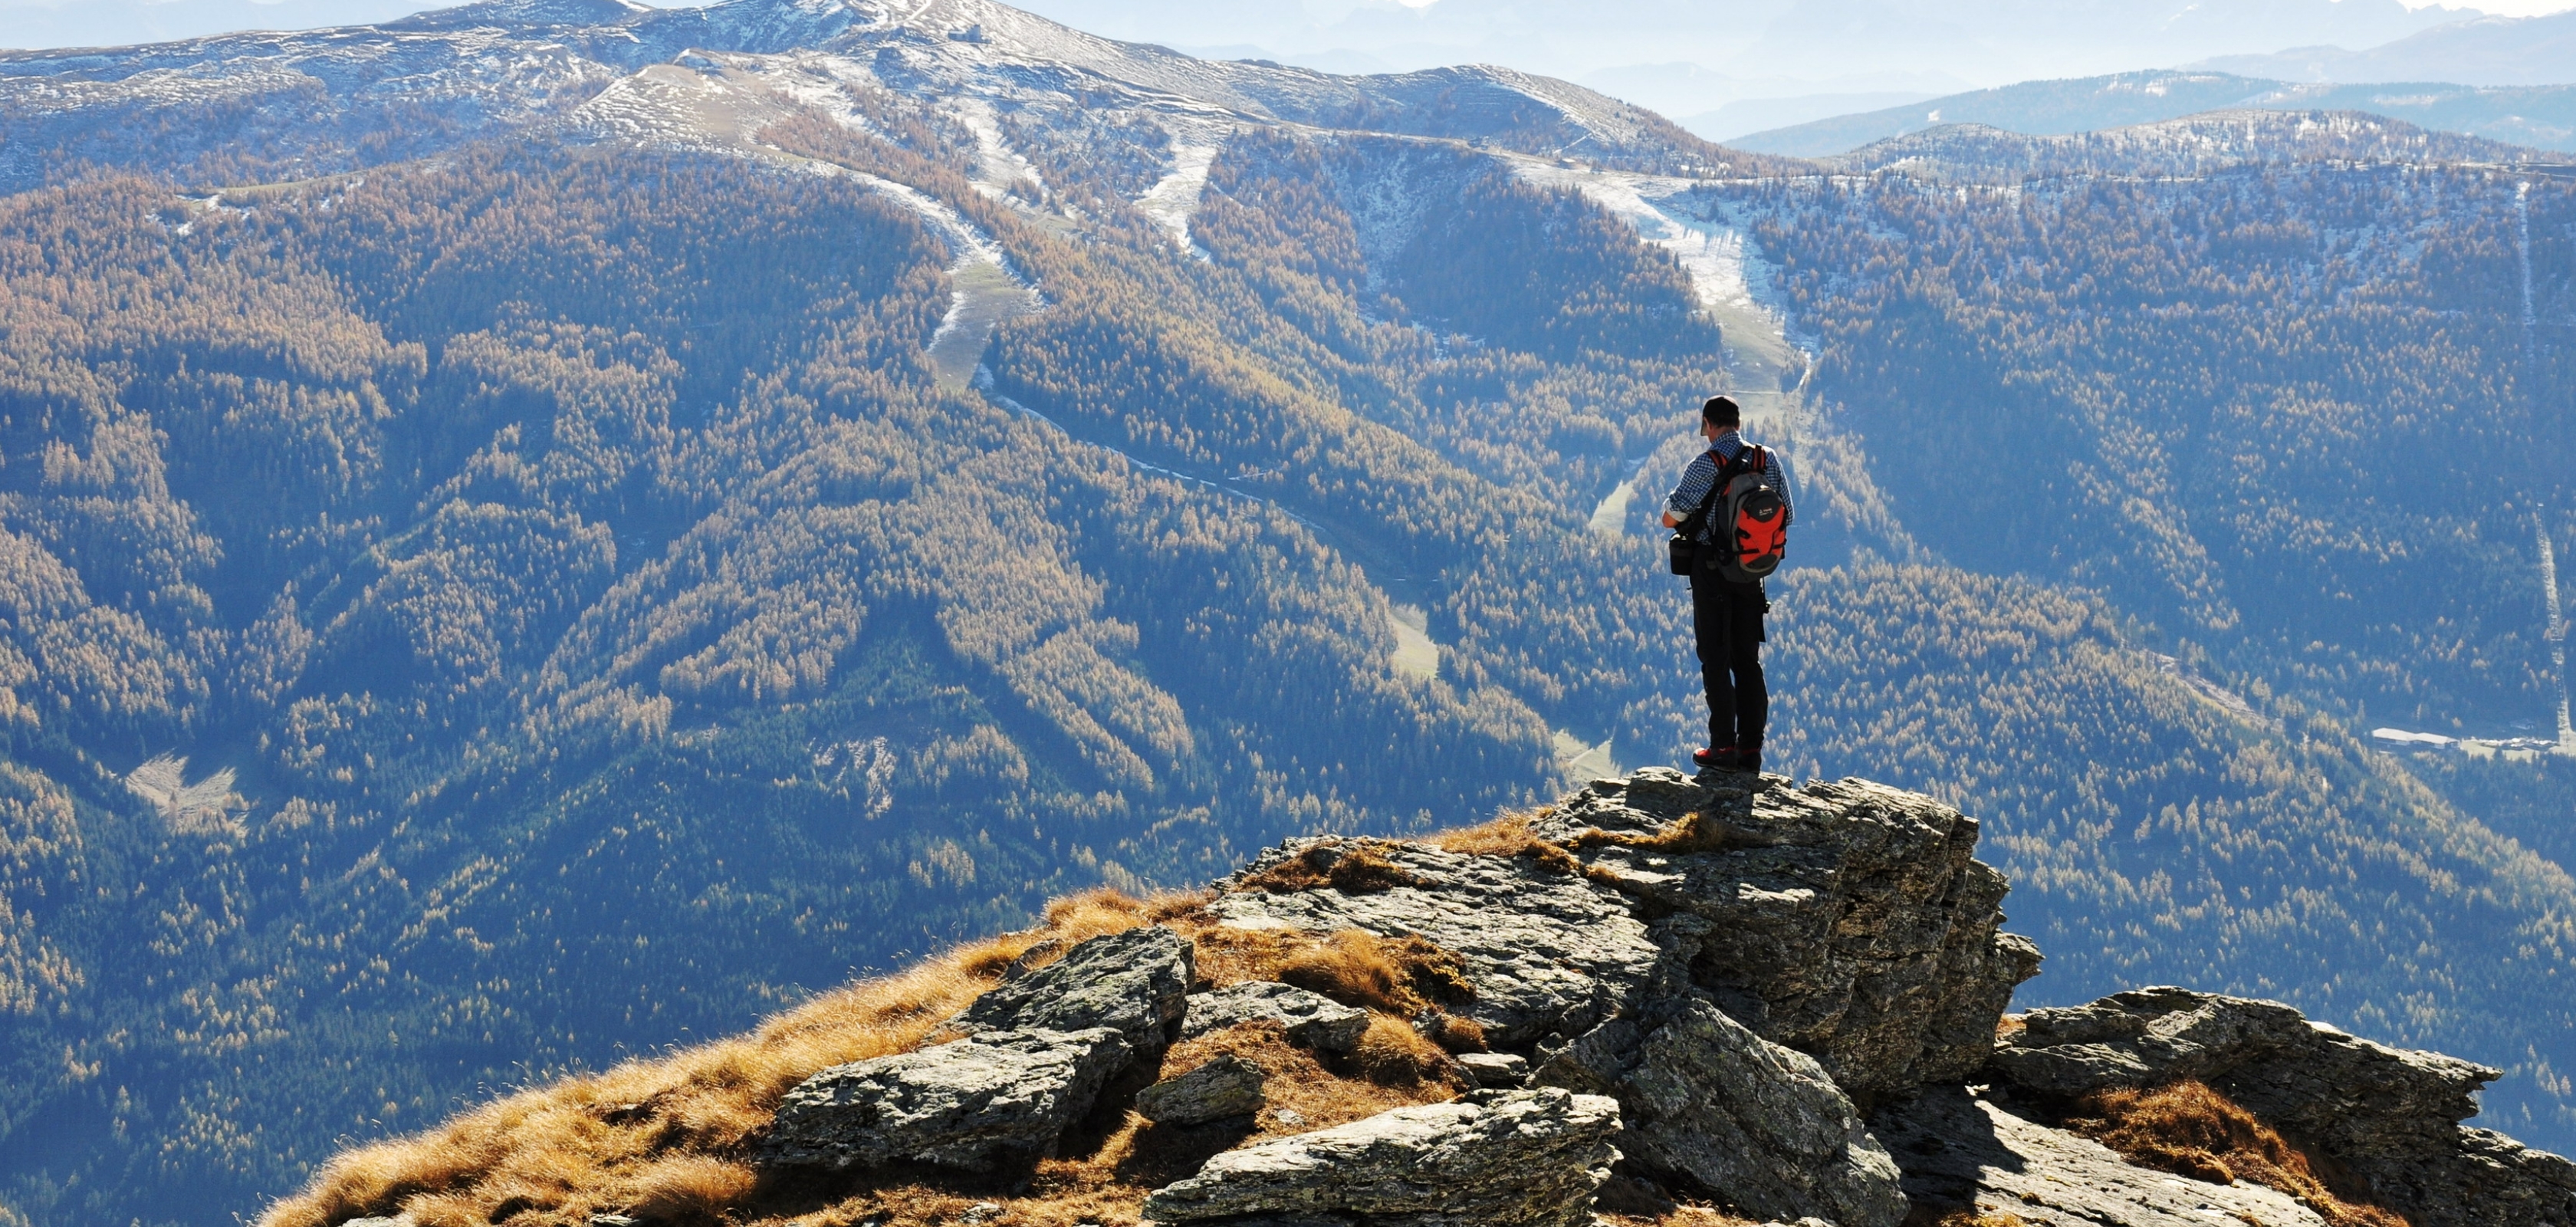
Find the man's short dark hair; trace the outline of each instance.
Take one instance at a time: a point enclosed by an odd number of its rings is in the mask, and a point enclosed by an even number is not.
[[[1702,413],[1704,422],[1721,427],[1741,427],[1741,415],[1738,403],[1725,395],[1710,397],[1703,405]]]

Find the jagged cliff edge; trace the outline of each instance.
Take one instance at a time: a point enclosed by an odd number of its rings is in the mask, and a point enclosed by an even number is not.
[[[1319,837],[1273,848],[1202,897],[1102,907],[931,969],[947,997],[915,984],[841,1007],[845,1019],[932,1012],[879,1055],[771,1076],[781,1093],[743,1092],[757,1119],[729,1130],[681,1092],[702,1070],[634,1103],[598,1093],[643,1067],[527,1093],[419,1140],[354,1153],[266,1216],[270,1226],[427,1227],[444,1221],[629,1227],[648,1222],[1203,1224],[1213,1227],[1577,1227],[1598,1222],[1724,1222],[1731,1215],[1855,1227],[1931,1222],[2119,1227],[2374,1225],[2576,1226],[2576,1163],[2461,1124],[2496,1069],[2356,1039],[2282,1005],[2166,987],[2123,992],[2084,1007],[2004,1015],[2013,987],[2039,970],[2036,947],[2002,930],[2003,875],[1973,858],[1977,822],[1930,798],[1858,780],[1808,784],[1650,769],[1586,786],[1545,811],[1422,842]],[[2299,1178],[2236,1179],[2221,1138],[2168,1138],[2186,1161],[2145,1166],[2062,1125],[2119,1094],[2180,1086],[2218,1101]],[[509,1134],[557,1117],[583,1124],[610,1151],[618,1129],[645,1129],[644,1177],[555,1161],[551,1193]],[[812,1037],[824,1014],[774,1021],[759,1038]]]

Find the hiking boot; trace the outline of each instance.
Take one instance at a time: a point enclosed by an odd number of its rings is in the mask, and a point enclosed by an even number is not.
[[[1693,751],[1692,760],[1699,768],[1726,771],[1739,770],[1737,750],[1732,746],[1703,748]]]
[[[1733,769],[1758,775],[1761,771],[1761,759],[1759,747],[1750,748],[1736,747],[1733,754],[1735,765]]]

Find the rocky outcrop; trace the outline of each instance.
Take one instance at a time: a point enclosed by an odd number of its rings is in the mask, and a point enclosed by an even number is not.
[[[2160,986],[2114,994],[2082,1007],[2030,1010],[2020,1030],[1995,1048],[1989,1069],[1998,1083],[2039,1101],[2064,1101],[2109,1088],[2157,1086],[2189,1078],[2206,1083],[2303,1146],[2322,1153],[2365,1184],[2371,1200],[2405,1214],[2416,1227],[2576,1225],[2576,1163],[2458,1123],[2477,1113],[2474,1093],[2501,1071],[2435,1053],[2395,1049],[2346,1034],[2282,1004]]]
[[[2576,1166],[2461,1124],[2493,1069],[2359,1041],[2276,1004],[2170,989],[2137,990],[2078,1008],[2032,1010],[2008,1041],[1993,1038],[2013,986],[2036,972],[2036,949],[2001,930],[2002,877],[1972,858],[1977,824],[1935,800],[1859,781],[1809,784],[1653,770],[1589,785],[1518,833],[1504,826],[1443,847],[1346,837],[1289,842],[1222,883],[1188,924],[1322,939],[1359,929],[1442,968],[1441,1007],[1477,1025],[1454,1028],[1432,1009],[1408,1021],[1461,1055],[1440,1074],[1480,1088],[1457,1099],[1226,1150],[1150,1196],[1154,1223],[1265,1227],[1503,1227],[1590,1224],[1595,1193],[1617,1163],[1633,1201],[1668,1193],[1806,1227],[1897,1227],[1912,1214],[1966,1209],[2038,1227],[2197,1227],[2216,1220],[2313,1227],[2324,1220],[2288,1195],[2148,1170],[2050,1123],[2094,1090],[2205,1081],[2421,1227],[2576,1227]],[[1301,1080],[1367,1068],[1364,1040],[1390,999],[1329,976],[1314,983],[1349,1000],[1263,979],[1188,994],[1198,967],[1190,939],[1151,926],[1032,954],[949,1024],[963,1040],[825,1071],[790,1092],[758,1150],[767,1163],[835,1167],[923,1164],[1007,1177],[1051,1150],[1076,1122],[1124,1109],[1176,1131],[1236,1119],[1249,1131],[1303,1126],[1255,1048],[1231,1050],[1138,1089],[1167,1044],[1251,1026],[1303,1047]],[[1233,934],[1227,952],[1345,948]]]
[[[1383,1227],[1585,1227],[1592,1222],[1591,1201],[1618,1156],[1619,1112],[1611,1099],[1543,1089],[1475,1092],[1448,1103],[1389,1111],[1354,1123],[1267,1142],[1215,1156],[1195,1175],[1155,1192],[1145,1205],[1146,1216],[1157,1223],[1262,1222]]]
[[[1468,1053],[1457,1056],[1457,1064],[1481,1087],[1515,1087],[1525,1085],[1529,1080],[1531,1068],[1526,1058],[1510,1053]]]
[[[1911,1202],[1938,1212],[1958,1209],[2029,1227],[2195,1227],[2258,1223],[2268,1227],[2327,1227],[2323,1218],[2290,1196],[2252,1183],[2214,1184],[2135,1166],[2099,1143],[2034,1121],[1959,1087],[1941,1087],[1878,1117],[1879,1133],[1904,1171],[1904,1190]]]
[[[1328,839],[1291,842],[1257,857],[1209,907],[1224,924],[1245,929],[1296,929],[1321,934],[1351,928],[1389,937],[1420,935],[1457,957],[1464,965],[1475,996],[1458,1011],[1481,1026],[1489,1042],[1506,1047],[1577,1035],[1633,1007],[1662,954],[1628,900],[1600,885],[1520,859],[1462,855],[1413,844]],[[1276,892],[1252,886],[1291,861],[1329,873],[1341,856],[1363,856],[1383,864],[1359,890],[1331,887]]]
[[[844,1169],[907,1162],[972,1172],[994,1172],[1026,1164],[1050,1153],[1063,1133],[1088,1113],[1103,1083],[1124,1065],[1134,1049],[1120,1032],[1103,1026],[1074,1031],[997,1031],[913,1052],[836,1066],[810,1077],[788,1092],[759,1151],[764,1163]]]
[[[1187,992],[1195,974],[1195,950],[1188,940],[1165,926],[1151,926],[1103,936],[1075,945],[1058,960],[1036,970],[1009,975],[950,1022],[960,1031],[1011,1030],[1077,1031],[1097,1027],[1115,1029],[1139,1050],[1154,1049],[1169,1041],[1187,1006]]]
[[[1271,1022],[1281,1026],[1290,1042],[1326,1052],[1350,1052],[1370,1025],[1367,1011],[1346,1006],[1313,992],[1278,982],[1250,981],[1189,997],[1180,1035],[1184,1040],[1251,1021]]]
[[[1209,910],[1232,927],[1423,936],[1459,959],[1474,995],[1455,1009],[1479,1024],[1497,1053],[1470,1073],[1491,1085],[1517,1085],[1514,1057],[1529,1061],[1534,1082],[1617,1099],[1628,1122],[1624,1146],[1638,1170],[1767,1216],[1823,1218],[1846,1227],[1893,1227],[1906,1213],[1896,1167],[1869,1132],[1849,1087],[1884,1096],[1980,1067],[2013,985],[2034,972],[2038,956],[2024,940],[1999,934],[2002,877],[1972,859],[1976,823],[1925,797],[1857,782],[1791,788],[1775,778],[1712,776],[1705,782],[1655,768],[1582,789],[1532,828],[1578,857],[1466,855],[1387,841],[1298,840],[1266,853],[1225,884]]]
[[[1654,1171],[1684,1175],[1750,1212],[1783,1219],[1819,1216],[1849,1227],[1896,1227],[1908,1213],[1896,1165],[1862,1121],[1859,1113],[1814,1058],[1761,1038],[1705,1000],[1684,1001],[1639,1041],[1636,1057],[1616,1082],[1630,1119],[1623,1145]]]
[[[1189,1126],[1258,1113],[1265,1105],[1265,1074],[1256,1066],[1232,1054],[1223,1054],[1193,1069],[1154,1084],[1137,1094],[1135,1112],[1158,1125]]]
[[[1762,1037],[1814,1056],[1841,1088],[1865,1105],[1929,1082],[1959,1081],[1983,1066],[1998,1018],[2016,984],[2036,974],[2040,956],[2028,940],[2000,932],[2003,875],[1972,858],[1978,823],[1928,797],[1854,779],[1791,788],[1732,775],[1711,787],[1662,769],[1647,769],[1621,781],[1597,781],[1561,805],[1541,833],[1579,840],[1586,828],[1633,839],[1672,836],[1691,814],[1687,837],[1642,845],[1604,841],[1580,852],[1594,875],[1658,913],[1705,922],[1662,925],[1659,940],[1688,970],[1689,982]]]

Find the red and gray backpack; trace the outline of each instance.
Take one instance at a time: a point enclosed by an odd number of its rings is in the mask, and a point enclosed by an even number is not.
[[[1679,526],[1672,548],[1675,573],[1710,573],[1731,582],[1748,583],[1760,581],[1776,571],[1786,550],[1787,507],[1776,480],[1776,467],[1767,449],[1746,443],[1733,460],[1722,460],[1709,496]],[[1710,514],[1718,516],[1718,547],[1701,549],[1696,530]]]

